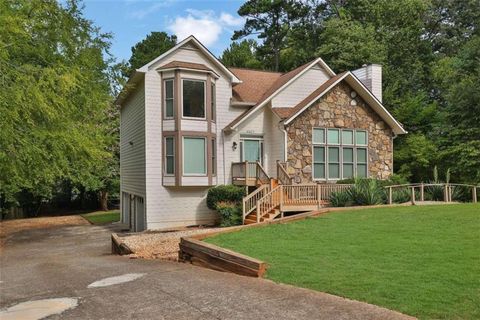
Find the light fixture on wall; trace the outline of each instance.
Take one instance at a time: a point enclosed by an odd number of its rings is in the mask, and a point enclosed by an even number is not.
[[[237,148],[237,142],[233,142],[232,146],[232,150],[235,151]]]

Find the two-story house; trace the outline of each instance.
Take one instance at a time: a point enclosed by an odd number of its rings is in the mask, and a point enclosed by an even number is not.
[[[407,133],[382,104],[382,74],[380,65],[368,65],[355,71],[336,74],[320,57],[287,73],[226,67],[195,38],[190,36],[165,53],[134,72],[116,102],[121,109],[120,165],[121,169],[121,201],[122,221],[130,224],[132,230],[157,229],[211,223],[217,218],[217,214],[207,208],[205,199],[209,187],[224,184],[250,185],[255,196],[250,196],[244,215],[255,213],[256,201],[266,196],[277,200],[286,196],[287,189],[298,198],[314,197],[317,184],[333,184],[338,180],[357,176],[387,179],[393,171],[393,140],[396,135]],[[284,186],[281,197],[273,197],[279,184]],[[258,221],[278,215],[257,216]],[[279,209],[269,206],[264,213]],[[296,191],[294,186],[305,186]]]

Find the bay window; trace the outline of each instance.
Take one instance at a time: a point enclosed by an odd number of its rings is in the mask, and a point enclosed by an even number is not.
[[[199,80],[187,80],[185,79],[182,81],[183,85],[182,99],[183,109],[183,116],[189,118],[198,118],[205,119],[205,81]]]
[[[175,152],[174,141],[174,137],[165,137],[165,166],[164,170],[166,175],[174,175],[175,171]]]
[[[335,180],[351,178],[356,176],[361,177],[368,177],[368,138],[367,131],[363,130],[328,128],[314,128],[312,133],[313,155],[313,180]]]
[[[174,118],[174,80],[172,79],[166,79],[168,80],[164,80],[164,90],[165,94],[164,103],[164,114],[165,114],[164,118],[166,119],[170,119]]]
[[[184,175],[198,175],[203,176],[207,174],[206,165],[206,138],[202,137],[183,137],[183,171]]]

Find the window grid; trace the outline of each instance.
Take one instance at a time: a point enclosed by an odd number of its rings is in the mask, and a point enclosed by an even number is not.
[[[355,176],[364,177],[368,176],[368,134],[367,130],[323,128],[313,128],[312,137],[312,154],[313,170],[312,174],[313,180],[322,180],[326,181],[331,180],[347,179]],[[321,152],[314,152],[321,149],[323,150],[323,159],[317,159]],[[317,171],[322,170],[322,172]]]
[[[175,148],[174,137],[165,137],[165,164],[164,168],[165,172],[165,175],[174,175],[175,173]]]
[[[173,119],[174,117],[174,79],[168,79],[164,80],[164,90],[165,94],[164,103],[165,107],[164,109],[165,115],[164,119]]]

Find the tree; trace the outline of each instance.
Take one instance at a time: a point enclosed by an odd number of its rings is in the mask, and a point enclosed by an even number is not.
[[[275,71],[279,71],[280,59],[280,51],[285,47],[287,35],[291,24],[299,17],[301,9],[301,3],[293,0],[249,0],[239,8],[238,13],[241,17],[246,17],[246,21],[243,29],[235,31],[232,40],[237,40],[247,36],[254,35],[263,41],[258,49],[261,56],[273,57],[272,61],[266,61],[268,66],[273,68]]]
[[[257,44],[255,40],[250,39],[239,42],[232,42],[229,48],[225,49],[220,58],[221,62],[229,67],[239,67],[257,69],[262,69],[262,64],[256,57]]]
[[[124,76],[128,78],[134,70],[141,67],[156,58],[170,49],[176,45],[177,41],[177,37],[174,35],[169,36],[166,32],[151,32],[145,39],[141,41],[136,44],[131,48],[132,54],[128,62],[128,68],[123,72]]]
[[[453,57],[447,57],[440,60],[435,69],[434,74],[440,90],[443,104],[443,111],[445,115],[445,121],[442,125],[442,133],[440,140],[441,158],[445,166],[450,167],[453,177],[462,181],[477,183],[480,179],[480,94],[478,87],[480,80],[480,36],[474,36],[460,48],[458,54]]]
[[[0,94],[0,191],[2,209],[14,205],[22,205],[21,199],[34,199],[38,201],[51,198],[58,181],[65,179],[88,188],[96,165],[110,160],[112,156],[108,149],[109,137],[104,134],[107,121],[107,113],[111,100],[108,73],[108,61],[104,57],[110,45],[110,35],[100,33],[98,28],[82,17],[82,8],[73,0],[61,5],[56,0],[20,0],[15,2],[1,1],[0,6],[0,80],[2,87]],[[26,193],[32,196],[21,197]]]

